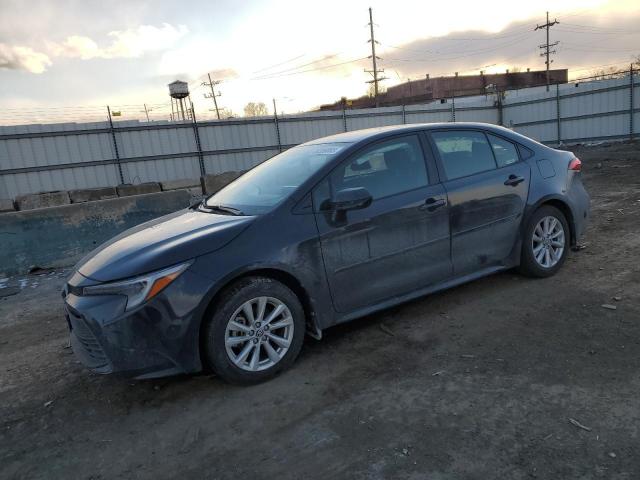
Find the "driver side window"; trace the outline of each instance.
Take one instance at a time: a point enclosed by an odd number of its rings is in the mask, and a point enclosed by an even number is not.
[[[378,143],[348,159],[336,168],[329,176],[329,186],[331,195],[342,189],[364,187],[371,195],[374,200],[398,194],[428,185],[428,180],[426,166],[420,142],[416,135],[410,135]]]

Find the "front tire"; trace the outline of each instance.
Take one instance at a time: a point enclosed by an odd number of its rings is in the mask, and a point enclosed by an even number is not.
[[[204,356],[211,369],[228,382],[238,384],[255,384],[271,378],[292,365],[300,351],[304,340],[305,326],[304,310],[297,296],[285,285],[273,279],[264,277],[248,277],[237,282],[223,292],[212,313],[204,325]]]
[[[554,275],[562,266],[566,260],[570,243],[570,231],[568,223],[563,213],[558,209],[550,205],[544,205],[533,213],[525,229],[522,247],[520,271],[528,276],[542,278]]]

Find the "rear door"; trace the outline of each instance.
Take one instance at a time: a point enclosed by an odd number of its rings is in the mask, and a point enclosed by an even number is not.
[[[450,277],[451,271],[448,207],[444,188],[429,176],[419,135],[404,135],[375,143],[351,156],[335,169],[313,192],[314,207],[327,276],[336,309],[341,312],[348,312],[409,292]],[[372,194],[373,202],[364,209],[342,212],[339,216],[330,207],[330,198],[342,188],[364,187]]]
[[[429,135],[438,157],[438,165],[449,200],[450,214],[452,259],[455,276],[471,273],[486,267],[500,265],[509,257],[519,237],[519,230],[527,199],[530,180],[530,169],[527,163],[520,160],[516,145],[503,137],[479,130],[452,129],[432,131]]]

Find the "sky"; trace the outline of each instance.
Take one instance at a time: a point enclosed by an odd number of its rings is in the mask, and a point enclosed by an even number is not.
[[[345,96],[356,97],[366,93],[371,68],[368,17],[368,8],[373,7],[377,51],[387,86],[426,75],[468,74],[503,71],[507,68],[545,68],[538,46],[545,41],[544,32],[533,28],[545,21],[545,10],[561,22],[551,29],[551,41],[559,41],[552,68],[569,68],[571,77],[585,76],[600,68],[626,66],[640,54],[640,3],[636,0],[558,0],[545,2],[486,0],[440,2],[404,0],[326,0],[319,2],[280,0],[247,1],[237,0],[198,0],[181,2],[160,0],[0,0],[0,123],[15,123],[30,116],[57,116],[66,121],[81,121],[104,111],[106,104],[123,113],[123,118],[144,118],[143,103],[153,118],[166,119],[170,110],[167,84],[176,79],[188,81],[196,111],[203,118],[213,115],[209,87],[201,85],[208,73],[221,83],[215,88],[220,106],[240,116],[247,102],[265,102],[271,112],[274,97],[279,112],[290,113],[312,109]]]

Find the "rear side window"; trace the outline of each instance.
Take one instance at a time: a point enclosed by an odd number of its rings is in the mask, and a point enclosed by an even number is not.
[[[487,134],[493,150],[498,168],[516,163],[519,159],[518,152],[515,145],[513,143],[491,134]]]
[[[521,158],[525,160],[532,157],[535,153],[530,149],[529,148],[522,145],[518,144],[518,148]]]
[[[464,131],[458,130],[456,131],[432,132],[431,134],[440,155],[446,176],[450,180],[467,176],[497,168],[492,149],[483,133],[474,131]]]

